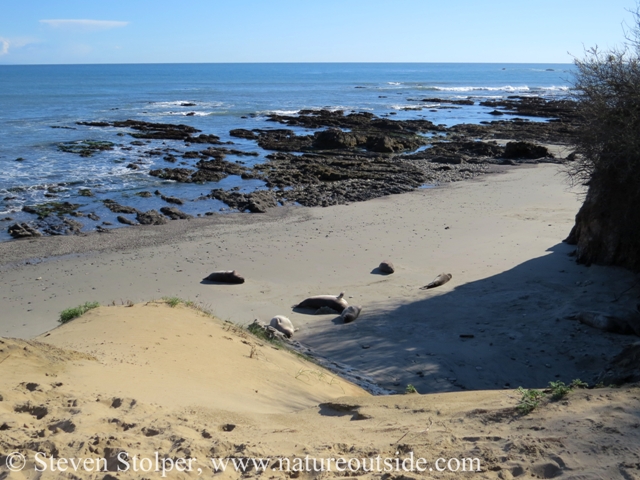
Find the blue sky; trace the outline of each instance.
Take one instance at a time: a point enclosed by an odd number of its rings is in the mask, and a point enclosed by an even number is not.
[[[571,63],[572,55],[580,57],[585,47],[598,46],[608,48],[620,44],[623,39],[622,23],[633,24],[633,17],[627,10],[635,8],[635,0],[367,0],[152,0],[2,0],[0,7],[0,64],[135,63],[246,62],[518,62]]]

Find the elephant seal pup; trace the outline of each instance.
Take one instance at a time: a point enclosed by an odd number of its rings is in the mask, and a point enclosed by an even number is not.
[[[270,326],[287,336],[287,338],[291,338],[295,330],[289,318],[280,315],[276,315],[278,316],[273,317],[270,322]]]
[[[395,271],[394,265],[389,260],[381,262],[378,268],[379,272],[386,274],[393,274]]]
[[[342,312],[341,316],[343,320],[344,323],[349,323],[357,319],[361,312],[362,308],[361,306],[349,306]]]
[[[210,282],[216,282],[234,284],[241,284],[245,282],[245,279],[234,270],[230,271],[216,271],[212,273],[207,277],[203,280]]]
[[[424,286],[419,289],[429,289],[437,287],[442,285],[446,283],[450,280],[451,280],[452,276],[451,274],[443,273],[441,273],[430,283],[425,286]]]
[[[293,308],[319,309],[323,307],[328,307],[334,310],[338,313],[342,313],[348,306],[347,302],[344,298],[344,292],[341,292],[339,296],[325,295],[310,297],[298,304],[293,306]]]

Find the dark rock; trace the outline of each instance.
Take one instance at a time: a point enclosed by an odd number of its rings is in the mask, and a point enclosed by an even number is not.
[[[138,192],[134,195],[144,198],[149,198],[153,196],[153,195],[151,192],[147,191],[141,191],[143,192]]]
[[[388,153],[402,152],[408,150],[413,150],[427,143],[423,138],[414,135],[410,136],[373,135],[372,135],[367,137],[366,149],[373,152]]]
[[[260,131],[259,143],[263,148],[281,151],[301,151],[308,150],[312,147],[318,149],[343,149],[364,148],[370,151],[385,153],[390,153],[414,149],[426,143],[425,139],[414,134],[418,132],[441,131],[433,123],[425,120],[395,121],[380,118],[368,112],[362,112],[352,113],[346,116],[343,111],[330,111],[324,110],[318,111],[302,110],[298,116],[290,116],[270,115],[269,120],[291,125],[313,128],[330,127],[328,130],[316,133],[313,137],[307,136],[296,136],[292,130]],[[349,133],[340,129],[350,129]]]
[[[163,169],[156,169],[149,172],[150,175],[164,179],[172,180],[184,183],[188,183],[192,181],[190,176],[197,171],[191,169],[183,168],[165,168]]]
[[[474,101],[470,99],[460,99],[454,100],[450,99],[432,98],[426,98],[421,100],[422,102],[435,103],[441,103],[459,105],[474,105]]]
[[[500,120],[488,122],[484,122],[480,125],[476,124],[460,124],[452,126],[448,130],[449,135],[457,138],[461,136],[482,139],[497,139],[508,138],[520,140],[555,143],[571,143],[575,135],[575,127],[569,123],[563,122],[558,123],[542,122],[530,122],[519,119],[508,120],[510,121]]]
[[[252,131],[244,129],[234,129],[229,132],[230,136],[247,139],[254,140],[258,138],[258,135]]]
[[[8,227],[8,232],[12,237],[17,239],[24,238],[41,237],[42,233],[32,226],[26,223],[17,223]]]
[[[163,207],[160,209],[161,213],[162,213],[173,220],[182,219],[190,219],[194,217],[181,211],[174,207]]]
[[[188,141],[191,143],[202,144],[221,144],[219,136],[213,135],[200,134],[199,136],[195,137],[190,137]]]
[[[91,220],[95,221],[99,221],[100,219],[100,217],[96,214],[93,211],[86,216]]]
[[[576,103],[569,100],[548,100],[537,97],[531,97],[513,96],[506,99],[494,100],[487,100],[479,103],[480,105],[494,108],[498,107],[508,111],[509,113],[533,117],[548,117],[570,122],[577,119]]]
[[[212,160],[200,160],[196,165],[198,171],[192,175],[192,182],[204,183],[206,181],[212,181],[216,182],[230,175],[241,175],[247,172],[246,167],[219,159]]]
[[[80,234],[83,226],[80,222],[67,218],[63,219],[56,217],[49,217],[41,227],[43,233],[50,235],[63,235]]]
[[[255,213],[264,213],[270,208],[277,207],[277,201],[274,194],[271,191],[265,190],[261,191],[252,192],[248,197],[248,204],[247,208],[250,212]]]
[[[136,218],[138,222],[142,225],[162,225],[167,223],[166,217],[162,215],[155,210],[150,210],[143,213],[141,212],[137,214]]]
[[[130,225],[136,225],[136,222],[126,217],[122,216],[117,216],[117,221],[123,224]]]
[[[77,125],[91,126],[94,127],[106,127],[111,126],[111,123],[102,121],[94,121],[92,122],[76,122]]]
[[[115,145],[114,143],[105,141],[84,140],[80,141],[68,142],[58,144],[58,149],[63,152],[79,154],[82,157],[90,157],[97,152],[101,151],[112,150]]]
[[[113,213],[132,214],[136,214],[140,211],[133,207],[125,206],[121,205],[114,201],[109,199],[105,199],[107,200],[103,200],[104,205]]]
[[[309,135],[305,136],[297,136],[292,130],[284,129],[277,129],[275,130],[261,130],[258,139],[258,145],[262,148],[268,150],[291,152],[294,151],[301,151],[309,149],[313,146],[314,137]]]
[[[182,140],[189,141],[192,134],[199,132],[199,130],[190,126],[179,124],[170,124],[156,123],[132,120],[113,122],[112,126],[119,128],[127,127],[142,133],[134,133],[132,136],[139,139],[152,139],[175,140]]]
[[[504,158],[513,159],[528,159],[549,158],[553,158],[553,156],[546,147],[523,141],[519,141],[515,142],[511,142],[507,143],[503,156]]]
[[[225,155],[248,156],[257,156],[261,155],[257,152],[249,152],[235,149],[231,149],[224,147],[208,147],[207,149],[200,152],[201,157],[207,156],[216,158],[221,159],[225,157]]]
[[[161,199],[168,203],[171,203],[179,205],[183,205],[184,203],[184,201],[176,197],[167,196],[161,195]]]
[[[272,191],[266,190],[257,191],[247,194],[231,191],[227,191],[220,189],[216,189],[211,192],[210,197],[217,199],[225,203],[230,207],[242,211],[248,210],[253,213],[264,213],[270,208],[277,206],[277,201],[275,195]]]
[[[348,149],[355,148],[366,143],[366,136],[361,136],[348,132],[344,132],[339,129],[332,128],[327,130],[316,133],[314,137],[313,146],[318,149]]]
[[[54,215],[61,216],[65,214],[69,214],[77,209],[82,205],[78,204],[73,204],[69,202],[49,202],[30,206],[25,206],[21,209],[25,212],[35,214],[41,219]]]
[[[459,156],[436,156],[431,158],[431,162],[443,164],[461,164],[464,162],[464,158]]]

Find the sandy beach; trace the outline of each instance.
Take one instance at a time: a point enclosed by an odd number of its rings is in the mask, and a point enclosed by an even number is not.
[[[555,164],[542,164],[501,169],[476,179],[358,203],[320,208],[282,207],[261,215],[231,214],[192,220],[177,220],[156,228],[139,226],[83,236],[45,238],[0,243],[1,336],[5,338],[0,359],[0,446],[30,455],[42,448],[57,456],[113,455],[119,449],[187,457],[266,456],[360,457],[414,454],[428,459],[480,457],[482,472],[464,474],[480,478],[638,478],[638,392],[636,388],[579,390],[558,402],[548,402],[525,417],[513,410],[519,398],[515,388],[546,388],[550,382],[579,379],[591,383],[633,337],[603,332],[566,318],[581,310],[615,313],[635,308],[634,274],[619,268],[577,265],[564,239],[569,233],[582,198]],[[294,336],[306,355],[331,368],[329,372],[312,362],[254,339],[241,328],[257,318],[267,322],[275,315],[287,315],[298,329]],[[364,311],[354,323],[345,324],[335,315],[314,315],[291,308],[309,295],[340,294]],[[129,471],[112,477],[94,473],[37,474],[30,470],[0,478],[142,478]],[[202,281],[212,271],[233,269],[247,278],[243,285],[212,285]],[[59,312],[90,300],[103,306],[58,328]],[[180,297],[205,307],[218,321],[183,306],[173,309],[157,301],[164,297]],[[297,472],[269,472],[273,478],[324,478],[346,474]],[[359,478],[419,478],[419,473],[370,473],[358,471]],[[373,396],[337,374],[347,372],[347,379],[399,395]],[[431,290],[420,290],[442,272],[453,274],[450,282]],[[397,267],[393,275],[382,275],[374,270],[385,259]],[[198,472],[170,472],[169,478],[196,478]],[[433,478],[454,478],[461,473],[431,471]],[[224,472],[219,478],[241,478],[242,472]],[[410,384],[419,394],[403,394]]]

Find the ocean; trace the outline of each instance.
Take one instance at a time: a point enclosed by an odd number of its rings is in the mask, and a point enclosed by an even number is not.
[[[191,201],[215,188],[238,188],[245,193],[263,187],[263,181],[230,176],[217,183],[199,184],[182,184],[149,176],[148,170],[170,166],[159,156],[148,156],[149,146],[131,145],[135,139],[121,134],[118,129],[81,126],[75,122],[132,120],[189,125],[233,143],[232,148],[259,153],[257,157],[241,157],[246,166],[264,162],[267,153],[252,141],[229,136],[230,129],[284,128],[266,119],[269,113],[294,114],[302,109],[340,109],[346,111],[365,111],[399,120],[420,118],[447,125],[495,120],[488,107],[474,106],[405,110],[412,107],[439,107],[419,101],[425,98],[478,100],[520,95],[562,98],[569,96],[574,67],[570,64],[305,64],[172,64],[0,66],[0,219],[9,217],[13,220],[0,222],[0,241],[8,240],[7,227],[12,223],[34,220],[36,216],[22,211],[23,206],[53,201],[79,203],[82,213],[96,212],[101,218],[99,222],[79,217],[86,231],[105,221],[121,227],[101,202],[107,198],[142,210],[157,209],[167,204],[157,197],[141,198],[135,193],[160,189],[163,194],[188,200],[179,209],[192,215],[224,209],[225,205],[217,200]],[[116,148],[87,157],[60,150],[59,144],[85,140],[114,142]],[[89,197],[79,195],[81,189],[90,189],[95,196]],[[138,171],[126,167],[133,160],[140,163]],[[305,133],[305,129],[293,127],[297,133]]]

